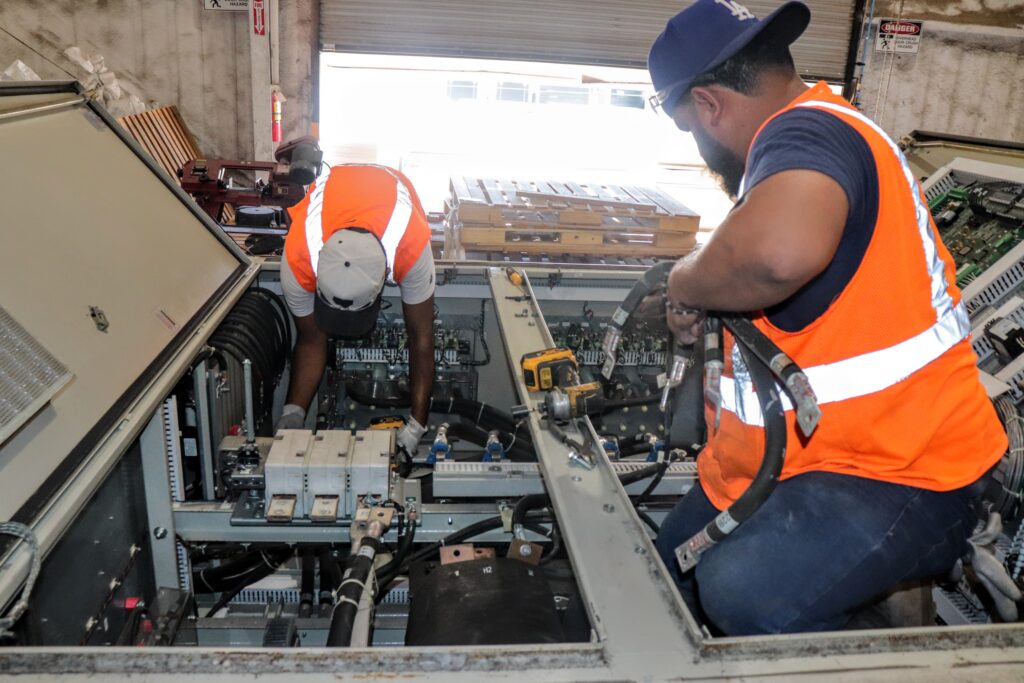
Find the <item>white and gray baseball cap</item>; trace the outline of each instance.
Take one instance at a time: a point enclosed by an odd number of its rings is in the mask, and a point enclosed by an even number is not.
[[[360,338],[370,333],[375,326],[388,269],[383,246],[376,236],[362,228],[346,228],[335,232],[326,240],[320,252],[317,271],[317,287],[314,312],[316,324],[330,335],[347,338]]]

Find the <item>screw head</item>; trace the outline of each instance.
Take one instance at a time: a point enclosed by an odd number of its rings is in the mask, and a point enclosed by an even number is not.
[[[168,533],[167,529],[163,527],[158,526],[153,529],[153,534],[156,539],[161,540],[167,537]]]
[[[524,557],[532,555],[532,549],[528,544],[524,544],[519,546],[519,554]]]
[[[577,482],[581,481],[583,479],[578,475],[574,475],[571,477],[572,481]]]

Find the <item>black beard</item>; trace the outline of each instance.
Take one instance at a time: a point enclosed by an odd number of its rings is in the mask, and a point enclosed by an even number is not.
[[[706,164],[709,172],[723,191],[727,194],[732,201],[736,201],[745,171],[745,161],[729,149],[701,130],[694,128],[692,132],[700,153]]]

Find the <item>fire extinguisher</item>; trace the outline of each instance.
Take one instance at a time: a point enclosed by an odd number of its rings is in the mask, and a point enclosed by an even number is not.
[[[282,98],[276,91],[272,91],[272,141],[276,143],[282,140]]]

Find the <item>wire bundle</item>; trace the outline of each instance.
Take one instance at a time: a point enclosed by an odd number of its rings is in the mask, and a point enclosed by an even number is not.
[[[248,289],[210,338],[209,343],[214,349],[213,355],[224,370],[231,366],[230,358],[241,368],[245,360],[251,360],[254,383],[253,389],[254,424],[258,425],[269,419],[273,401],[274,390],[284,370],[285,363],[292,345],[291,321],[285,305],[279,296],[262,287]]]

